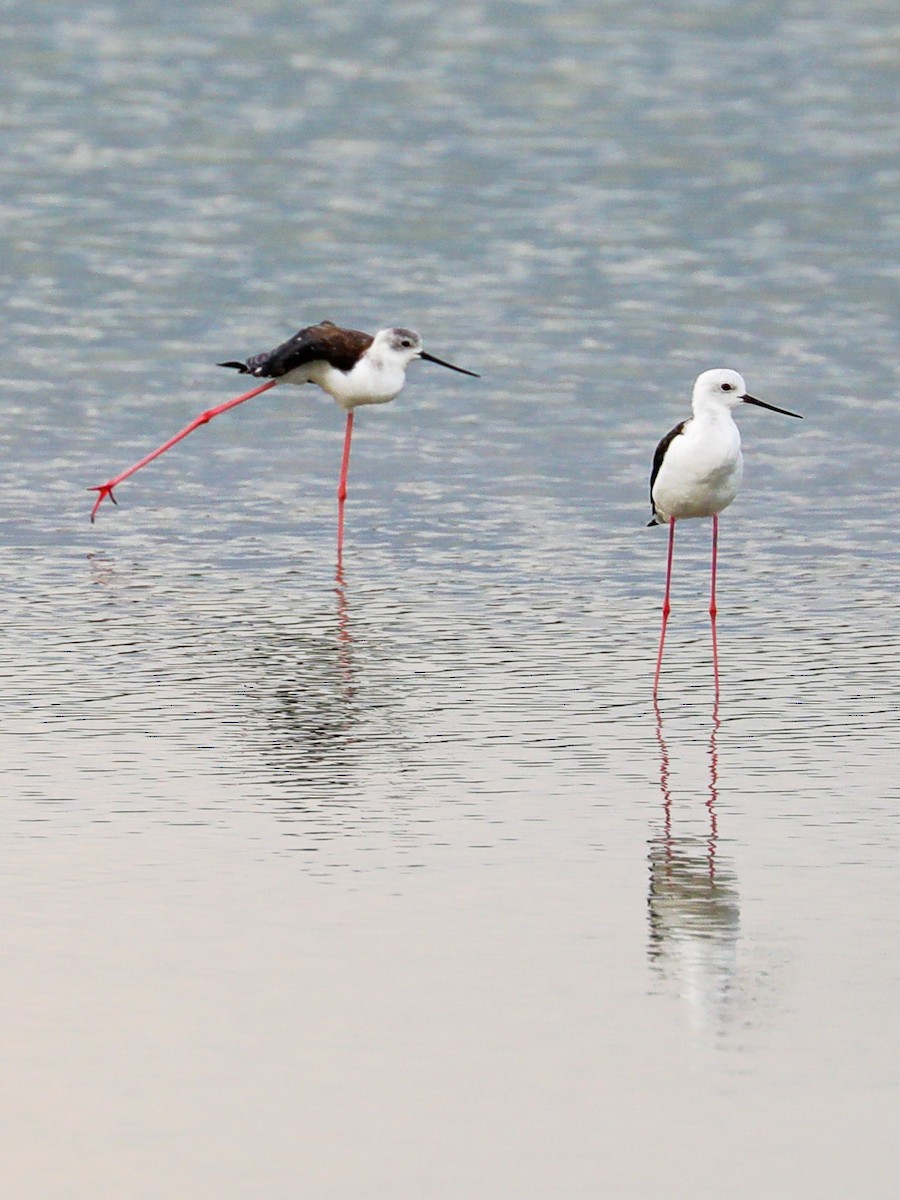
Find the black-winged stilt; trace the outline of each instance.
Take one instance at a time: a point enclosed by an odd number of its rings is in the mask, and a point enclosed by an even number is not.
[[[412,360],[419,358],[476,378],[476,373],[455,366],[424,351],[420,336],[411,330],[400,328],[382,329],[373,336],[360,331],[342,328],[327,320],[301,330],[291,338],[271,351],[254,356],[243,362],[232,361],[218,364],[267,381],[259,386],[201,414],[182,430],[155,450],[106,483],[89,488],[99,493],[90,513],[92,523],[100,505],[107,496],[116,504],[112,489],[212,418],[281,383],[313,383],[332,396],[347,413],[339,486],[338,555],[342,552],[343,518],[354,410],[359,405],[386,403],[394,399],[404,387],[406,368]]]
[[[666,630],[670,609],[670,592],[676,519],[712,517],[710,610],[715,686],[718,694],[718,664],[716,622],[716,587],[718,515],[735,500],[741,483],[743,468],[740,432],[730,413],[742,402],[793,417],[800,415],[757,399],[747,393],[745,381],[738,372],[728,369],[714,369],[702,373],[695,382],[692,400],[693,416],[677,425],[657,444],[650,480],[650,492],[653,516],[648,526],[669,524],[669,535],[665,592],[653,695],[657,696]]]

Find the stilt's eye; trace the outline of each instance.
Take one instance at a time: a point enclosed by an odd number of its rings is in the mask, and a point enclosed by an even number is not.
[[[734,385],[730,383],[721,383],[721,390],[728,392],[734,390]]]

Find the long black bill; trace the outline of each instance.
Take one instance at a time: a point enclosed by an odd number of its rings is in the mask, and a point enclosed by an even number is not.
[[[420,355],[421,359],[434,363],[472,377],[479,378],[481,377],[473,372],[456,366],[438,358],[426,352],[422,351]]]
[[[785,415],[797,418],[802,419],[802,414],[798,414],[773,405],[758,399],[748,394],[741,397],[742,401],[752,405],[757,406]]]

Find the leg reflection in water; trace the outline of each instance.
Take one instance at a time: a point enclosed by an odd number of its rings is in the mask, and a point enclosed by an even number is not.
[[[342,564],[341,554],[339,549],[336,569],[335,584],[335,593],[337,600],[337,659],[345,702],[349,705],[353,699],[355,690],[353,676],[353,642],[347,584]]]

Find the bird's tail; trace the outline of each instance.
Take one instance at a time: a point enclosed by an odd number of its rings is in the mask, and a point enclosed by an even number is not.
[[[236,361],[228,361],[215,364],[221,367],[236,369],[240,373],[250,373],[248,366],[244,363]]]

